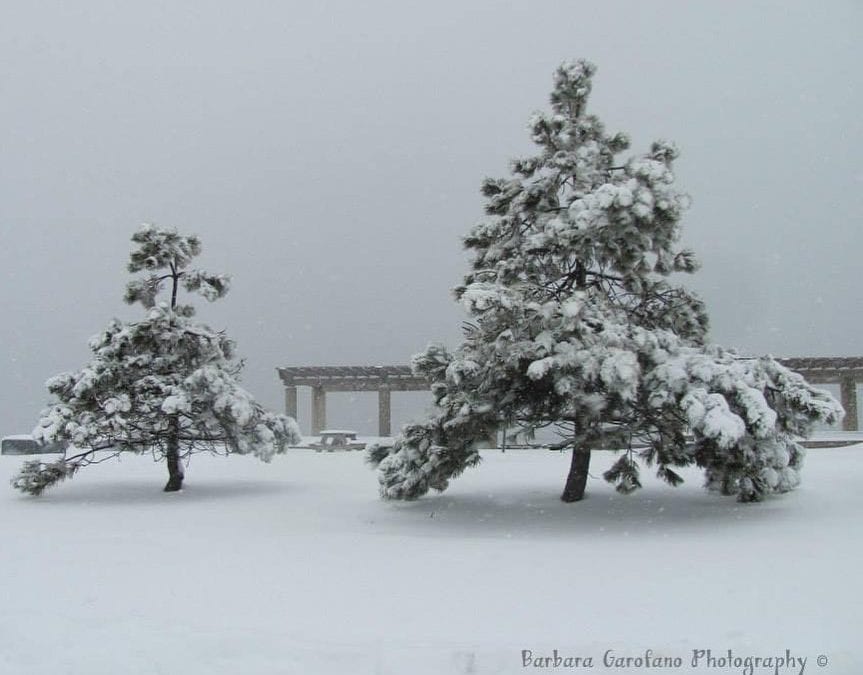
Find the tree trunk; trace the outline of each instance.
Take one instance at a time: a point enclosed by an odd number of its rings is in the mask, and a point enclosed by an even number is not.
[[[165,492],[179,491],[182,487],[184,476],[183,469],[179,454],[178,423],[175,421],[172,425],[174,432],[168,440],[168,445],[166,457],[169,479],[164,489]]]
[[[583,499],[585,491],[591,455],[591,448],[573,448],[571,463],[564,490],[561,496],[562,501],[568,503],[578,501]]]

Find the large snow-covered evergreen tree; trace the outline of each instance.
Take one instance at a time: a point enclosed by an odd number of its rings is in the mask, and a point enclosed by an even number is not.
[[[265,461],[300,440],[295,420],[265,411],[236,381],[242,365],[233,358],[234,344],[224,335],[193,319],[194,307],[179,302],[180,290],[197,293],[211,302],[226,295],[230,278],[188,267],[201,250],[199,238],[145,225],[132,236],[134,245],[128,266],[129,273],[145,273],[128,283],[124,300],[130,304],[142,304],[146,314],[140,321],[126,323],[116,320],[91,340],[92,360],[77,373],[64,373],[50,379],[46,385],[57,401],[44,411],[32,435],[38,441],[60,441],[69,445],[63,457],[54,462],[28,461],[13,481],[13,486],[34,496],[83,467],[125,452],[147,453],[166,461],[169,479],[164,491],[180,490],[184,479],[183,460],[197,452],[253,454]]]
[[[487,215],[463,240],[473,255],[471,269],[455,294],[470,315],[462,344],[454,352],[436,344],[414,358],[414,370],[428,377],[439,412],[426,422],[406,426],[392,447],[371,446],[367,459],[378,468],[382,496],[394,499],[415,499],[431,489],[444,490],[451,478],[481,461],[477,446],[502,426],[521,427],[528,432],[553,424],[561,434],[560,449],[572,449],[572,462],[561,499],[573,502],[583,497],[593,448],[618,448],[622,455],[604,477],[625,494],[640,486],[639,463],[656,466],[659,476],[675,486],[683,480],[673,468],[695,464],[705,469],[708,487],[750,502],[797,486],[804,451],[798,441],[817,423],[834,423],[843,413],[834,399],[769,357],[747,358],[708,343],[706,307],[694,294],[668,280],[673,272],[694,272],[698,266],[693,252],[678,247],[681,217],[688,200],[675,186],[672,165],[678,151],[670,143],[656,142],[645,155],[620,158],[630,145],[625,133],[609,134],[587,107],[595,67],[586,60],[563,64],[555,74],[550,113],[534,115],[529,126],[538,154],[512,162],[511,177],[483,181]]]

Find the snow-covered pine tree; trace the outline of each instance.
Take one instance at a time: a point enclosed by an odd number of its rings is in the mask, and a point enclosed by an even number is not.
[[[156,460],[166,459],[169,479],[164,491],[180,490],[184,479],[183,460],[197,452],[253,454],[266,462],[301,438],[295,420],[267,412],[236,381],[243,364],[233,360],[234,344],[224,335],[193,319],[194,307],[177,301],[181,288],[213,301],[227,294],[230,278],[189,268],[190,261],[202,251],[198,237],[180,235],[174,230],[144,225],[132,236],[134,246],[128,266],[129,273],[146,273],[127,284],[125,302],[142,304],[147,314],[141,321],[126,323],[115,320],[90,342],[93,359],[78,373],[64,373],[50,379],[46,385],[57,401],[44,411],[32,435],[38,441],[59,441],[71,444],[62,458],[50,463],[27,461],[13,481],[13,487],[34,496],[87,465],[127,452],[152,452]],[[166,291],[169,300],[157,302],[161,292]]]
[[[453,352],[434,344],[413,359],[414,370],[428,378],[440,412],[425,422],[406,426],[392,447],[372,446],[367,453],[370,463],[378,467],[382,497],[413,500],[431,489],[444,490],[450,479],[481,460],[476,446],[502,425],[532,430],[554,424],[561,433],[560,449],[572,449],[572,462],[561,499],[579,501],[584,493],[592,448],[621,448],[622,455],[604,477],[625,494],[640,487],[638,461],[657,466],[658,475],[675,486],[683,480],[672,468],[696,464],[705,469],[708,487],[750,502],[797,486],[804,451],[798,441],[817,423],[833,423],[843,415],[837,401],[770,357],[746,358],[707,343],[707,317],[703,303],[686,289],[668,282],[672,272],[694,272],[698,266],[692,251],[678,248],[679,222],[688,200],[675,188],[671,165],[678,152],[671,143],[655,142],[646,154],[621,160],[630,143],[625,133],[608,134],[599,118],[586,111],[595,67],[586,60],[563,64],[556,72],[549,114],[535,114],[530,123],[531,138],[540,147],[537,155],[513,161],[511,177],[483,182],[487,216],[463,240],[473,255],[471,270],[455,293],[470,315],[462,344]]]

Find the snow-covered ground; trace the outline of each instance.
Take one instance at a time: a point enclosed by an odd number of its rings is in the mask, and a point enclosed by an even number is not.
[[[557,499],[569,458],[549,450],[486,452],[484,464],[454,481],[449,491],[411,503],[380,502],[374,474],[363,464],[362,453],[321,453],[297,449],[265,466],[247,457],[194,457],[184,492],[164,494],[165,468],[139,456],[94,466],[36,499],[0,490],[0,674],[86,675],[396,674],[571,672],[644,672],[645,667],[606,667],[604,658],[640,657],[649,649],[657,656],[682,658],[680,668],[651,668],[650,673],[745,673],[747,666],[692,667],[693,650],[712,650],[712,657],[784,657],[807,658],[806,666],[782,667],[776,673],[863,673],[863,647],[859,643],[861,603],[861,545],[863,446],[810,452],[799,491],[751,506],[703,492],[698,472],[687,472],[687,483],[677,490],[646,478],[646,488],[627,498],[616,495],[602,480],[592,480],[586,501],[566,506]],[[560,657],[592,657],[593,668],[525,668],[522,649],[551,658],[556,648]],[[0,473],[7,483],[23,458],[0,456]],[[594,476],[610,463],[610,453],[594,458]],[[774,668],[754,667],[753,673],[774,673]]]

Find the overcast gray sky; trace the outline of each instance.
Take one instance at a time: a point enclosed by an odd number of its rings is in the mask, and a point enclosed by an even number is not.
[[[466,269],[459,239],[482,213],[478,187],[482,177],[506,175],[508,159],[531,151],[525,124],[532,111],[546,108],[553,70],[561,60],[584,57],[598,64],[591,107],[614,130],[630,131],[637,152],[661,136],[679,144],[678,182],[694,199],[684,222],[684,241],[698,252],[704,269],[688,282],[705,297],[711,313],[713,340],[745,352],[796,355],[863,355],[859,285],[863,215],[863,88],[861,84],[863,2],[807,2],[422,2],[32,1],[4,1],[0,16],[0,374],[0,435],[30,431],[47,399],[43,381],[53,373],[80,368],[88,359],[87,340],[112,318],[136,316],[122,301],[129,237],[142,221],[198,233],[205,244],[200,266],[234,275],[233,292],[200,315],[235,338],[247,363],[244,383],[263,403],[279,409],[283,397],[274,369],[280,365],[404,363],[432,339],[456,344],[461,313],[448,294]],[[374,396],[340,394],[329,422],[374,432]],[[420,399],[395,395],[395,423],[419,411]]]

